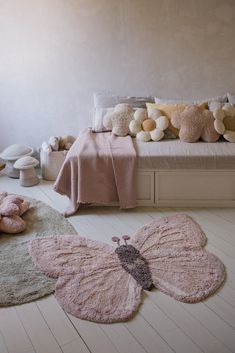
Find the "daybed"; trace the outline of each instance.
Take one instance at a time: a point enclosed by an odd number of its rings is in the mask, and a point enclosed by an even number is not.
[[[235,206],[235,143],[228,142],[219,135],[223,135],[222,131],[215,131],[213,111],[225,109],[226,115],[228,108],[233,110],[233,126],[235,119],[234,103],[229,95],[209,99],[202,103],[190,103],[182,104],[177,101],[171,101],[161,104],[158,98],[144,97],[121,97],[113,95],[94,94],[94,115],[92,131],[99,134],[112,130],[114,135],[125,136],[126,132],[121,135],[119,129],[125,130],[129,128],[129,132],[137,137],[132,139],[137,155],[137,205],[174,207],[178,206],[204,206],[227,207]],[[147,105],[147,117],[152,117],[152,109],[157,109],[163,119],[165,115],[172,124],[174,112],[181,114],[184,124],[187,115],[189,132],[194,129],[197,121],[201,128],[211,132],[211,139],[207,139],[201,135],[202,140],[211,142],[186,143],[198,140],[200,135],[194,140],[188,140],[180,137],[181,140],[173,138],[178,136],[176,130],[181,134],[181,127],[171,125],[168,130],[169,136],[160,135],[164,140],[158,141],[151,136],[152,142],[142,142],[138,139],[138,131],[131,130],[131,125],[135,126],[139,124],[136,114],[144,110],[144,118],[140,123],[143,128],[145,118]],[[64,191],[63,185],[67,184],[69,190],[67,175],[71,176],[74,169],[78,175],[76,164],[71,168],[72,159],[76,159],[78,150],[74,150],[71,161],[63,168],[72,171],[63,176],[62,187],[56,183],[56,190],[68,196],[74,195],[73,205],[77,203],[80,198],[74,190]],[[99,149],[103,151],[103,146],[96,145],[95,137],[93,133],[93,147],[93,154],[90,158],[90,164],[94,164],[94,160],[99,159]],[[86,156],[90,143],[86,142],[79,153]],[[121,175],[121,185],[128,189],[124,182],[128,179],[128,173]],[[118,150],[121,157],[126,156],[126,149],[121,150],[115,146],[114,152]],[[138,123],[128,120],[133,107],[134,117]],[[107,139],[104,143],[106,147],[106,155],[111,148]],[[129,150],[134,149],[129,135]],[[130,167],[129,174],[136,175]],[[104,185],[103,179],[97,185]],[[126,165],[122,165],[123,169],[126,173]],[[96,175],[95,169],[90,174]],[[144,134],[151,130],[145,129]],[[71,185],[74,181],[74,176],[71,180]],[[195,121],[193,114],[197,114]],[[221,121],[217,124],[221,128]],[[80,174],[84,173],[82,167]],[[93,185],[97,184],[95,178]],[[233,133],[235,137],[235,125]],[[221,116],[217,114],[220,121]],[[84,188],[80,186],[81,191]],[[119,197],[121,207],[122,203]],[[151,104],[155,100],[155,104]]]
[[[213,206],[218,207],[231,206],[235,206],[235,144],[226,141],[221,138],[218,142],[203,142],[189,143],[183,142],[178,139],[166,139],[156,142],[141,142],[137,139],[133,139],[137,154],[138,163],[137,188],[138,192],[137,196],[139,205],[164,206],[170,207],[179,206]],[[166,100],[155,97],[154,101],[158,104],[157,108],[171,119],[172,115],[171,109],[185,109],[182,103],[191,104],[198,104],[205,107],[203,102],[207,102],[208,108],[212,111],[223,108],[225,103],[228,102],[234,106],[235,102],[235,95],[228,93],[227,95],[206,99],[196,102],[183,102],[180,100]],[[106,107],[115,105],[112,99],[116,98],[116,104],[124,102],[129,103],[134,107],[142,107],[142,101],[146,101],[151,102],[151,98],[143,97],[139,102],[138,98],[126,97],[122,98],[113,96],[98,94],[94,94],[94,117],[93,128],[96,131],[102,131],[102,117]],[[147,103],[147,109],[154,105]]]

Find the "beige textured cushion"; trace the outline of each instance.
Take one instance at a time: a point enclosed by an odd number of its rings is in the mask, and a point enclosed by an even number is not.
[[[112,130],[113,134],[117,135],[118,136],[123,136],[123,137],[129,134],[129,125],[131,121],[133,118],[134,112],[130,104],[117,104],[113,112],[105,115],[103,121],[104,127],[108,130]]]
[[[188,107],[182,112],[177,112],[172,115],[172,121],[173,126],[179,129],[179,137],[181,141],[188,142],[196,142],[200,137],[203,141],[210,142],[214,142],[219,139],[219,135],[216,131],[214,127],[214,120],[213,113],[208,110],[201,111],[200,107],[193,105]]]

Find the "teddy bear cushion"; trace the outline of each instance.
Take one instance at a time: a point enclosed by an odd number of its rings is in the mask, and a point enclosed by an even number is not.
[[[179,130],[179,137],[181,141],[188,142],[197,142],[200,138],[204,141],[209,142],[214,142],[218,140],[220,136],[214,127],[214,120],[213,113],[206,109],[202,111],[199,106],[193,105],[189,105],[191,106],[186,107],[183,112],[177,112],[172,115],[171,122],[173,126]]]
[[[107,130],[111,130],[113,134],[123,137],[129,134],[129,125],[132,119],[133,119],[134,111],[131,105],[123,103],[122,103],[115,106],[114,111],[105,115],[103,121],[104,126]]]

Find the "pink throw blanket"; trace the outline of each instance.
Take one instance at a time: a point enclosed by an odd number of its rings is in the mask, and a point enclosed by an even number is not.
[[[90,129],[86,129],[77,139],[68,153],[53,188],[60,194],[68,196],[70,200],[70,204],[65,213],[66,217],[74,214],[78,209],[80,204],[89,203],[102,203],[107,204],[115,201],[119,201],[120,207],[124,209],[127,208],[134,208],[136,205],[136,187],[135,183],[136,167],[136,152],[130,136],[122,137],[115,136],[109,132],[101,133],[93,133]]]

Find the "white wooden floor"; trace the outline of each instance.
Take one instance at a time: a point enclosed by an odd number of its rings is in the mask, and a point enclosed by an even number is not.
[[[71,217],[70,220],[80,235],[86,236],[92,239],[98,239],[111,243],[112,235],[132,234],[142,225],[160,216],[180,212],[184,212],[192,216],[202,226],[208,238],[208,244],[206,248],[218,256],[225,264],[227,268],[227,280],[224,286],[217,294],[205,301],[197,304],[184,304],[176,301],[158,291],[146,293],[145,300],[138,313],[133,320],[127,323],[104,325],[81,320],[66,314],[60,307],[53,295],[31,303],[18,306],[0,309],[0,353],[89,353],[145,353],[224,353],[235,352],[235,209],[164,209],[142,208],[132,211],[121,211],[117,208],[103,208],[92,208],[81,211],[78,215]],[[37,186],[30,188],[19,187],[18,180],[9,179],[0,175],[0,189],[40,199],[60,211],[64,210],[67,200],[53,191],[50,183],[43,181]]]

